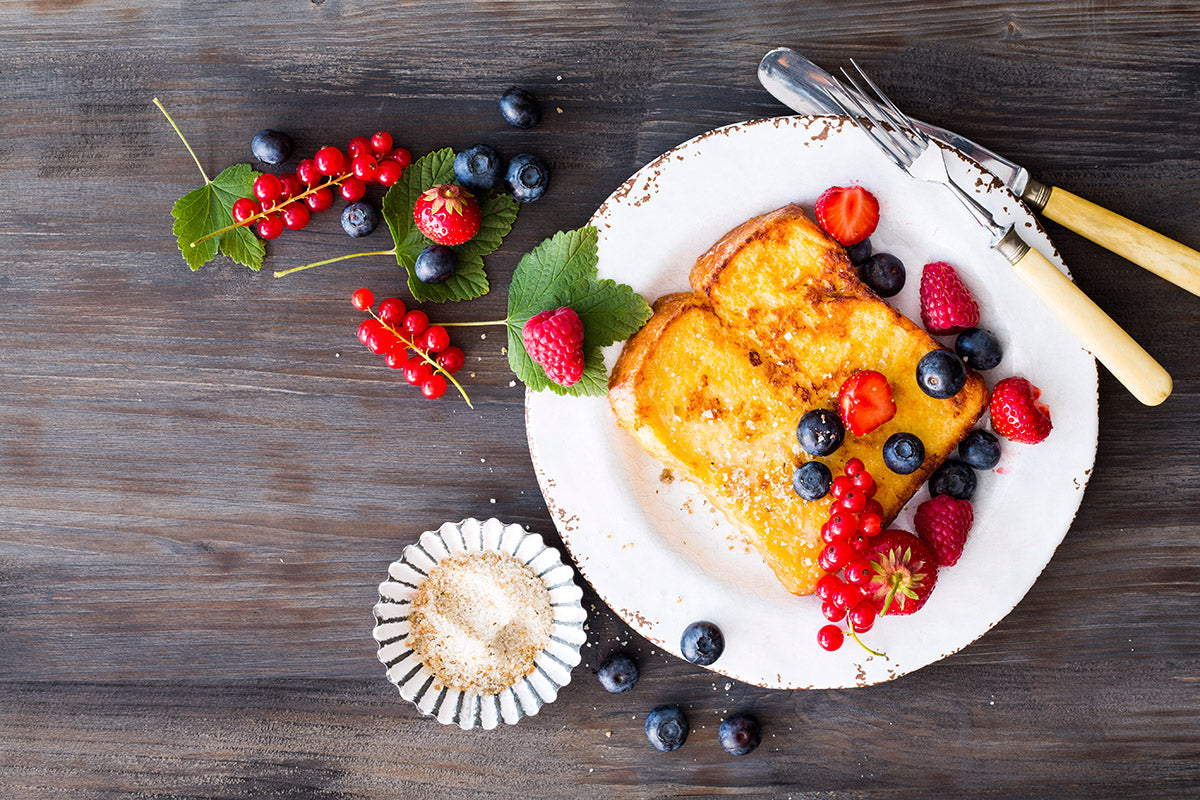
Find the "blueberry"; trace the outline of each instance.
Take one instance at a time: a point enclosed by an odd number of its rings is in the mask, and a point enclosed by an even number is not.
[[[257,160],[270,165],[278,165],[284,163],[290,156],[293,150],[293,144],[291,138],[286,134],[278,131],[262,129],[252,138],[251,147],[252,153]]]
[[[938,399],[950,398],[957,394],[965,385],[967,376],[963,362],[954,354],[947,350],[938,349],[929,352],[922,357],[917,365],[916,378],[920,387],[928,396]]]
[[[815,461],[809,461],[797,467],[793,474],[792,482],[794,491],[804,500],[813,501],[818,500],[827,495],[832,482],[832,475],[830,470],[825,464]]]
[[[676,750],[686,742],[690,728],[687,718],[679,707],[674,705],[660,705],[652,710],[647,716],[645,723],[645,733],[651,744],[658,750],[665,752]]]
[[[527,91],[514,86],[503,93],[499,101],[499,106],[501,113],[507,122],[515,127],[526,129],[534,127],[541,119],[541,107],[536,97]]]
[[[951,459],[942,464],[932,475],[929,481],[929,488],[931,496],[946,494],[961,500],[970,500],[975,493],[977,482],[974,470],[963,462],[956,459]]]
[[[837,450],[843,442],[845,430],[844,425],[837,413],[824,409],[813,409],[802,416],[797,427],[797,438],[804,451],[815,456],[828,456]]]
[[[906,272],[903,263],[891,253],[881,252],[872,255],[860,264],[856,264],[859,278],[880,297],[891,297],[899,293],[905,284]]]
[[[430,284],[443,283],[455,272],[458,264],[458,258],[456,252],[450,247],[443,245],[433,245],[424,249],[416,258],[414,268],[416,276],[421,282]]]
[[[455,155],[453,168],[456,179],[462,186],[474,192],[483,192],[491,190],[500,182],[504,174],[502,155],[494,148],[485,144],[477,144]]]
[[[341,215],[341,223],[345,232],[352,237],[359,238],[366,236],[374,231],[379,221],[379,216],[375,209],[367,203],[362,201],[357,201],[346,206]]]
[[[964,462],[975,469],[987,470],[996,466],[1000,459],[1001,449],[998,439],[988,431],[976,430],[968,434],[958,446],[959,455]]]
[[[548,167],[542,159],[532,154],[519,154],[510,161],[506,174],[506,180],[513,198],[520,203],[534,202],[544,194],[548,186],[550,175]]]
[[[919,469],[925,459],[925,450],[922,441],[916,435],[904,432],[894,434],[888,438],[883,447],[883,457],[886,467],[896,474],[907,475],[912,473]]]
[[[1003,355],[1003,349],[995,336],[988,331],[976,328],[971,328],[959,334],[955,342],[955,351],[972,368],[978,370],[989,370],[995,367],[1001,362]]]
[[[761,742],[761,725],[753,715],[743,713],[728,718],[720,724],[718,734],[721,745],[729,754],[737,756],[746,755],[755,749]]]
[[[851,263],[857,267],[865,262],[871,256],[873,248],[869,238],[846,248],[847,255]]]
[[[639,676],[639,670],[633,659],[627,654],[623,652],[616,652],[609,655],[601,664],[597,673],[598,678],[605,690],[611,693],[623,693],[632,689],[637,683]]]
[[[691,663],[703,666],[710,665],[716,661],[722,653],[724,648],[724,639],[721,630],[714,623],[706,621],[699,621],[693,623],[686,628],[681,638],[681,651],[684,657]]]

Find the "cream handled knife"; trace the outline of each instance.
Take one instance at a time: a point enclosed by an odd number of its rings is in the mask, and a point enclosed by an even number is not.
[[[1033,210],[1200,297],[1200,253],[1148,228],[1062,189],[1045,185],[1031,178],[1026,169],[970,140],[942,128],[915,120],[914,124],[928,135],[957,149],[998,177]],[[759,66],[758,75],[765,88],[782,103],[801,114],[842,114],[841,109],[831,102],[826,91],[834,83],[826,72],[793,50],[779,47],[766,54]]]

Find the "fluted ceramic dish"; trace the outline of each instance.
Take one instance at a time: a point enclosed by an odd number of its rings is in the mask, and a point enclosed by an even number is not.
[[[572,669],[580,662],[580,649],[586,638],[581,593],[570,566],[564,564],[558,550],[547,545],[540,535],[492,518],[485,521],[470,518],[458,523],[444,523],[438,530],[424,532],[416,543],[405,548],[402,557],[389,566],[388,577],[379,587],[379,601],[373,609],[377,623],[373,632],[380,660],[387,668],[387,677],[418,710],[444,724],[455,724],[464,730],[479,727],[491,730],[501,721],[513,725],[525,716],[536,715],[544,704],[554,701],[562,687],[570,682]],[[408,621],[412,600],[431,569],[442,559],[465,554],[491,552],[508,555],[529,566],[548,588],[553,618],[548,646],[535,658],[533,671],[511,686],[491,695],[442,686],[432,671],[418,659],[408,643],[411,630]]]

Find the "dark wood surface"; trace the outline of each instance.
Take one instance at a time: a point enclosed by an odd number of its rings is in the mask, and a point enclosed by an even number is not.
[[[416,152],[483,141],[543,155],[555,170],[549,195],[523,212],[509,240],[487,263],[495,289],[484,299],[434,309],[444,320],[503,317],[508,276],[522,253],[555,230],[579,226],[619,182],[662,151],[718,124],[785,112],[757,83],[754,66],[769,47],[789,44],[828,66],[859,59],[911,113],[961,131],[1028,165],[1035,175],[1200,247],[1200,2],[615,2],[121,2],[117,0],[6,1],[0,9],[0,488],[0,796],[7,798],[332,798],[903,797],[1186,797],[1200,789],[1200,480],[1200,376],[1196,353],[1200,301],[1056,226],[1048,228],[1081,285],[1174,373],[1176,393],[1162,408],[1144,409],[1102,373],[1099,456],[1082,508],[1062,547],[1025,600],[999,626],[959,654],[886,685],[850,691],[775,692],[729,682],[652,650],[589,593],[591,644],[561,700],[512,729],[465,733],[420,717],[385,680],[369,634],[375,586],[406,542],[444,520],[493,514],[555,536],[526,453],[522,386],[512,384],[497,334],[462,338],[475,410],[456,400],[423,401],[356,343],[348,293],[356,287],[402,288],[389,258],[366,259],[277,280],[221,260],[189,273],[170,234],[170,204],[200,182],[196,168],[150,100],[166,103],[211,173],[248,157],[248,137],[266,125],[292,131],[301,152],[386,127]],[[359,249],[330,214],[270,245],[269,270]],[[646,710],[668,700],[685,705],[696,729],[684,749],[665,756],[650,749],[641,730]],[[763,718],[766,742],[753,756],[734,760],[718,747],[714,729],[726,713],[742,708]],[[641,658],[644,681],[629,695],[605,695],[591,673],[603,654],[625,644]],[[536,130],[509,129],[495,111],[496,97],[513,82],[544,96],[549,112]]]

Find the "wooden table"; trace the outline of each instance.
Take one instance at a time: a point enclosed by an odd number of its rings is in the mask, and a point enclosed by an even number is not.
[[[521,254],[555,230],[580,226],[615,186],[663,150],[722,123],[786,112],[757,83],[754,66],[770,46],[791,45],[827,66],[858,59],[915,115],[942,123],[1015,158],[1043,179],[1105,204],[1192,246],[1200,246],[1200,2],[742,2],[351,2],[130,3],[119,0],[10,0],[0,7],[0,185],[0,794],[6,798],[307,798],[893,797],[909,796],[1184,797],[1200,789],[1200,541],[1198,299],[1059,228],[1048,228],[1081,285],[1175,375],[1175,395],[1161,408],[1144,409],[1102,372],[1099,454],[1080,514],[1054,559],[1017,610],[965,651],[889,684],[851,691],[770,691],[727,681],[652,649],[588,592],[591,640],[571,686],[537,717],[498,731],[463,733],[420,717],[385,680],[370,635],[375,586],[406,542],[445,520],[494,515],[556,537],[526,453],[522,386],[513,383],[497,334],[463,337],[475,410],[452,398],[425,402],[356,343],[349,293],[357,285],[402,288],[390,258],[365,259],[276,280],[268,272],[365,247],[343,235],[332,212],[270,244],[266,271],[256,274],[222,259],[189,273],[174,245],[169,208],[201,178],[150,98],[162,98],[211,172],[249,158],[248,138],[263,126],[291,131],[301,152],[386,127],[416,153],[483,142],[544,155],[554,170],[549,195],[523,212],[511,236],[487,264],[495,289],[483,299],[434,309],[446,320],[502,318],[508,277]],[[645,711],[664,701],[684,704],[696,731],[675,754],[652,751],[641,730]],[[765,744],[748,758],[730,758],[716,743],[716,724],[737,709],[751,709],[765,723]],[[644,681],[628,695],[606,695],[591,673],[604,654],[625,645],[641,659]],[[509,128],[495,110],[498,94],[515,82],[545,98],[547,118],[530,132]]]

